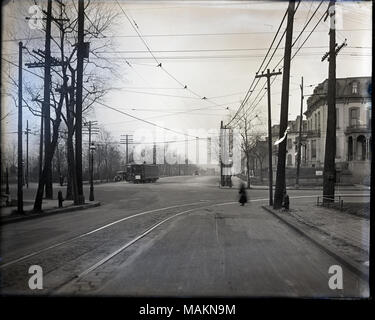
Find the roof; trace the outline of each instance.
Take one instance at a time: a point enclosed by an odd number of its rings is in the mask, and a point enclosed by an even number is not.
[[[372,77],[368,76],[362,77],[336,78],[336,99],[345,98],[352,98],[356,99],[361,98],[371,98]],[[307,100],[307,111],[304,113],[309,113],[310,109],[314,109],[315,105],[319,104],[320,106],[322,103],[326,104],[326,97],[328,90],[328,78],[321,83],[316,86],[313,93]],[[357,93],[353,93],[353,86],[355,83],[357,86]]]

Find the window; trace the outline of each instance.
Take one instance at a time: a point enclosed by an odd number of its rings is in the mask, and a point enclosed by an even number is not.
[[[339,108],[336,108],[336,128],[340,128],[339,123]]]
[[[292,139],[287,139],[287,148],[288,150],[292,148]]]
[[[318,122],[318,131],[320,131],[320,113],[319,111],[317,116]]]
[[[355,126],[359,124],[359,108],[352,108],[348,111],[350,112],[349,116],[349,120],[350,126]]]
[[[353,82],[352,85],[352,94],[357,94],[358,92],[358,83],[357,82]]]
[[[292,155],[290,154],[288,154],[287,159],[287,166],[292,166]]]
[[[311,158],[314,159],[316,158],[316,140],[311,140]]]
[[[317,130],[317,115],[315,112],[314,117],[314,130]]]

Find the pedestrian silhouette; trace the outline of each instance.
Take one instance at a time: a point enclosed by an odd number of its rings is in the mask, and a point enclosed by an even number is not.
[[[247,196],[245,187],[244,183],[241,183],[239,191],[240,198],[239,196],[239,201],[241,204],[241,206],[244,206],[247,201]]]

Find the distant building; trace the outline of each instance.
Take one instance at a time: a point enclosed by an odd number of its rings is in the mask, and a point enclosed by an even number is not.
[[[287,148],[286,163],[286,167],[296,167],[297,165],[298,144],[299,138],[300,120],[300,116],[296,116],[296,120],[288,121],[289,130],[287,137]],[[303,119],[302,124],[301,139],[302,143],[301,148],[301,166],[306,166],[306,139],[307,121]],[[273,167],[277,168],[278,146],[274,146],[274,142],[279,139],[279,132],[281,126],[277,125],[272,126],[273,154]]]
[[[352,77],[350,78],[340,78],[336,80],[336,166],[338,173],[338,179],[340,179],[340,173],[346,172],[351,174],[352,183],[362,183],[364,178],[370,175],[371,145],[371,97],[369,89],[372,84],[372,77]],[[307,136],[306,147],[307,165],[313,167],[323,167],[326,136],[327,112],[327,101],[328,81],[327,79],[315,88],[313,93],[307,100],[307,111],[305,112],[307,124]]]

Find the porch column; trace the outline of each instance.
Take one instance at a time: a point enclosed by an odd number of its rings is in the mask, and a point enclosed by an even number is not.
[[[354,162],[356,160],[358,160],[357,157],[357,136],[353,135],[353,158]]]

